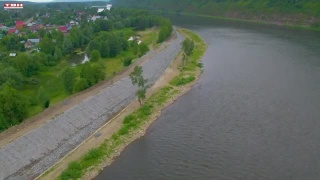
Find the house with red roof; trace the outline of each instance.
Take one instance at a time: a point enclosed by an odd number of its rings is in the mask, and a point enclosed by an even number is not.
[[[24,22],[22,21],[16,21],[16,29],[22,29],[24,25]]]
[[[65,26],[60,26],[59,28],[58,26],[58,31],[62,32],[63,33],[67,33],[68,31],[67,27]]]
[[[15,28],[11,28],[8,30],[8,34],[16,33],[17,31],[17,29]]]

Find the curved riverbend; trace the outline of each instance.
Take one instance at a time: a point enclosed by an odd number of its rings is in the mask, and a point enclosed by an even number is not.
[[[312,180],[320,178],[320,160],[319,156],[320,142],[320,50],[320,36],[319,32],[281,28],[270,26],[207,20],[188,17],[178,17],[177,24],[191,29],[199,33],[208,45],[208,50],[203,59],[205,71],[202,77],[193,88],[164,111],[161,116],[148,130],[145,136],[128,146],[112,165],[107,168],[95,179],[99,180],[118,179],[125,180],[137,179],[141,180],[158,179],[208,180],[215,179],[301,179]]]

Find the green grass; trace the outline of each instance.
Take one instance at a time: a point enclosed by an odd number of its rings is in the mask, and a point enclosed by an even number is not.
[[[195,44],[195,46],[193,50],[191,55],[187,57],[187,63],[183,65],[181,65],[180,70],[180,74],[172,79],[169,83],[174,86],[182,86],[188,84],[192,82],[196,79],[195,74],[195,70],[196,72],[197,68],[202,67],[202,63],[199,62],[199,60],[202,56],[206,50],[207,47],[203,40],[196,34],[188,30],[184,29],[179,29],[179,30],[184,36],[193,40]]]
[[[119,146],[124,143],[126,139],[130,136],[132,132],[142,126],[149,118],[154,111],[155,107],[163,105],[166,101],[179,92],[171,87],[164,87],[154,94],[149,98],[145,102],[142,106],[132,113],[126,116],[121,127],[117,132],[113,134],[111,138],[107,139],[98,147],[92,149],[83,156],[81,158],[79,161],[74,161],[69,164],[67,169],[61,173],[61,175],[56,179],[61,180],[77,179],[81,178],[88,168],[89,168],[100,163],[105,159],[111,157]]]
[[[178,90],[172,86],[168,85],[168,86],[163,87],[153,94],[145,101],[143,105],[133,112],[125,117],[123,121],[122,125],[118,131],[111,136],[111,138],[105,139],[103,143],[99,146],[97,148],[93,148],[78,160],[70,163],[67,168],[56,179],[60,180],[79,179],[85,174],[87,170],[93,168],[104,160],[112,157],[119,146],[125,143],[127,139],[131,137],[134,132],[135,132],[145,124],[149,119],[151,115],[155,112],[156,108],[162,108],[168,100],[172,99],[175,95],[180,93],[180,90]],[[195,43],[195,53],[191,55],[192,61],[198,62],[204,53],[206,49],[206,45],[201,38],[192,32],[184,29],[178,30],[184,34],[184,35],[193,39]],[[194,74],[192,74],[183,82],[190,82],[194,80]],[[180,73],[185,73],[183,69]]]
[[[185,85],[195,80],[195,76],[194,74],[188,75],[186,75],[180,74],[170,81],[170,84],[176,86],[180,86]]]
[[[34,98],[35,95],[38,89],[42,86],[45,90],[47,94],[50,98],[50,106],[54,105],[62,101],[70,96],[70,94],[66,93],[64,89],[63,81],[61,75],[66,68],[70,66],[67,60],[68,56],[63,59],[56,65],[51,67],[45,66],[41,66],[41,70],[38,74],[26,79],[29,81],[33,80],[39,83],[31,84],[29,83],[24,85],[22,92],[22,94],[29,98]],[[119,55],[113,58],[102,58],[101,61],[105,67],[106,79],[111,79],[117,73],[125,69],[121,60],[126,57],[133,57],[138,58],[133,53],[130,48],[128,51],[120,53]],[[140,31],[143,41],[149,45],[156,41],[159,29],[154,29],[152,30],[148,29],[144,31]],[[29,118],[38,114],[44,110],[41,105],[33,105],[28,108],[28,118]],[[124,35],[128,36],[134,32],[130,29],[124,29]],[[74,68],[78,75],[80,74],[81,65],[78,65]],[[75,51],[80,52],[80,48]]]

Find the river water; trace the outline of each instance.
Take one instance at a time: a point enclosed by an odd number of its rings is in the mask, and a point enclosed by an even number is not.
[[[177,16],[172,18],[176,25],[189,28],[200,34],[207,44],[208,48],[203,60],[205,72],[196,85],[187,93],[170,106],[164,110],[161,116],[148,130],[145,136],[128,146],[112,165],[104,169],[96,179],[101,180],[152,180],[178,179],[187,180],[209,180],[213,179],[224,180],[242,179],[249,180],[265,179],[294,180],[316,180],[320,178],[320,33],[297,29],[210,19]]]

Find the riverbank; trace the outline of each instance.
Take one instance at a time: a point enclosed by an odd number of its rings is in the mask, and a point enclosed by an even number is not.
[[[154,10],[150,10],[153,12],[160,13],[164,13],[173,14],[189,16],[200,17],[210,18],[214,19],[227,20],[234,21],[251,23],[255,23],[267,25],[275,25],[282,26],[290,28],[296,28],[309,30],[316,31],[320,31],[320,28],[316,28],[309,26],[297,25],[293,25],[282,23],[276,22],[278,23],[266,21],[250,20],[238,18],[225,17],[221,16],[215,16],[202,14],[198,14],[185,12],[180,12],[177,14],[177,12],[171,11],[166,10],[165,12],[161,11]]]
[[[113,82],[94,92],[87,92],[91,95],[79,100],[79,103],[69,102],[67,104],[75,103],[75,105],[60,114],[58,114],[52,119],[46,119],[43,123],[9,143],[0,148],[0,157],[2,160],[0,164],[3,168],[0,169],[0,179],[33,179],[56,163],[67,154],[79,145],[93,133],[118,113],[135,99],[135,88],[127,75]],[[172,37],[161,45],[162,50],[158,51],[151,51],[141,58],[137,63],[142,63],[141,65],[145,71],[144,76],[148,78],[150,83],[154,83],[161,75],[180,51],[183,38],[179,33],[175,33]],[[131,73],[130,69],[126,73]]]
[[[183,86],[170,85],[170,81],[185,72],[185,68],[181,68],[181,52],[174,60],[161,78],[148,90],[147,99],[143,106],[139,107],[139,102],[135,100],[113,119],[106,124],[74,151],[53,167],[37,179],[53,179],[59,176],[59,179],[74,179],[79,178],[86,179],[90,179],[96,176],[103,168],[111,163],[115,157],[119,155],[122,150],[133,141],[142,136],[143,136],[146,130],[160,115],[162,109],[168,106],[175,101],[175,99],[187,92],[201,75],[201,68],[189,68],[189,73],[193,72],[196,78]],[[193,54],[190,58],[188,65],[184,67],[198,67],[198,62],[205,51],[206,47],[205,43],[195,34],[187,30],[179,29],[179,30],[184,36],[192,38],[195,42],[196,46]]]

